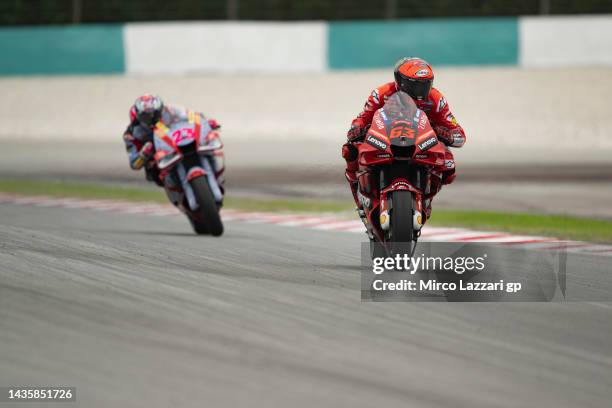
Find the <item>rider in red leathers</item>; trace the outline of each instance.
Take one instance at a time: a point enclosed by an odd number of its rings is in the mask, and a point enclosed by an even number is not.
[[[134,170],[138,170],[144,167],[146,174],[146,179],[154,182],[163,187],[163,183],[159,176],[159,171],[153,159],[155,151],[153,140],[153,130],[159,121],[167,125],[180,121],[186,121],[189,117],[190,111],[180,108],[164,105],[163,101],[157,96],[149,94],[144,94],[136,99],[135,103],[130,107],[130,123],[123,135],[123,139],[128,153],[130,166]],[[208,123],[212,130],[220,129],[220,125],[213,119],[208,119]],[[201,115],[204,119],[204,114],[192,112],[190,113]]]
[[[356,143],[362,142],[376,111],[382,107],[390,96],[400,90],[411,96],[419,109],[423,110],[427,115],[429,121],[439,140],[447,146],[446,150],[445,163],[447,170],[443,172],[442,184],[450,184],[455,178],[454,156],[448,147],[462,147],[466,139],[465,133],[451,112],[446,100],[439,90],[432,87],[434,76],[431,66],[425,61],[419,58],[402,58],[396,65],[394,72],[395,81],[387,83],[373,90],[366,102],[363,110],[353,121],[347,135],[348,141],[342,146],[342,155],[346,162],[346,170],[345,174],[361,216],[364,217],[361,204],[358,197],[357,174],[358,168]],[[426,208],[426,216],[429,217],[431,201],[429,199]]]

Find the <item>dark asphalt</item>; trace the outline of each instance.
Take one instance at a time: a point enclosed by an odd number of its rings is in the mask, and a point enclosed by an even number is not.
[[[0,385],[76,385],[78,402],[67,407],[181,407],[185,406],[348,407],[396,406],[425,407],[608,407],[612,396],[612,304],[601,302],[550,303],[361,303],[359,292],[360,235],[241,223],[228,223],[226,235],[219,239],[193,236],[184,218],[102,213],[92,211],[0,205]]]

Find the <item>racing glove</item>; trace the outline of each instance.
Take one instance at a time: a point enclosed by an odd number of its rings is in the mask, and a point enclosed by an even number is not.
[[[364,133],[365,133],[363,128],[356,125],[352,125],[347,133],[347,139],[352,142],[358,141],[363,138]]]
[[[140,151],[140,154],[143,158],[148,159],[153,155],[153,142],[149,141],[145,143]]]
[[[435,126],[434,130],[437,136],[446,146],[455,147],[461,147],[465,142],[465,137],[459,130],[453,129],[449,129],[445,127],[441,126]]]
[[[134,169],[138,169],[142,168],[147,161],[151,158],[154,152],[154,147],[151,141],[146,142],[140,150],[137,158],[135,159],[133,167]]]
[[[215,119],[208,119],[208,123],[212,130],[216,130],[222,127],[221,126]]]

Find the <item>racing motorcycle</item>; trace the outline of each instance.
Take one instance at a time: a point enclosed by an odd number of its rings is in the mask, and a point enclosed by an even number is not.
[[[207,121],[199,114],[191,112],[187,121],[180,121],[167,126],[159,121],[153,132],[155,151],[154,158],[160,173],[167,196],[176,207],[187,216],[196,234],[210,234],[214,236],[220,236],[223,232],[223,226],[219,212],[224,196],[223,182],[224,162],[223,146],[218,132],[211,129]]]
[[[371,257],[391,255],[400,251],[409,251],[413,255],[420,232],[429,215],[428,205],[441,186],[442,172],[445,168],[445,148],[439,141],[429,122],[426,113],[419,109],[411,97],[406,93],[399,91],[390,97],[382,108],[377,111],[362,143],[358,144],[358,189],[357,194],[365,213],[364,221],[370,241]]]

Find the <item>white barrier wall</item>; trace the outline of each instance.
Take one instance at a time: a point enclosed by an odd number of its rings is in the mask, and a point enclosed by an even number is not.
[[[124,42],[126,61],[126,72],[131,73],[186,73],[202,71],[213,72],[264,72],[268,73],[289,72],[324,72],[327,68],[327,24],[322,22],[279,23],[229,22],[184,23],[176,23],[126,24],[124,31]]]
[[[134,74],[167,73],[171,74],[208,73],[317,73],[336,69],[330,61],[347,40],[337,39],[339,28],[346,28],[346,24],[335,25],[327,22],[176,22],[172,23],[142,23],[126,24],[123,28],[123,42],[126,72]],[[612,15],[595,16],[541,17],[519,17],[517,28],[512,35],[517,36],[516,57],[513,63],[524,67],[612,66]],[[355,29],[357,33],[368,35],[368,26],[364,25],[364,30]],[[408,28],[412,23],[409,19],[402,22]],[[361,22],[352,22],[352,26],[360,27]],[[359,63],[352,68],[360,68]]]
[[[519,19],[519,65],[526,67],[592,66],[597,65],[612,65],[612,16],[598,16],[546,17],[523,17]]]

